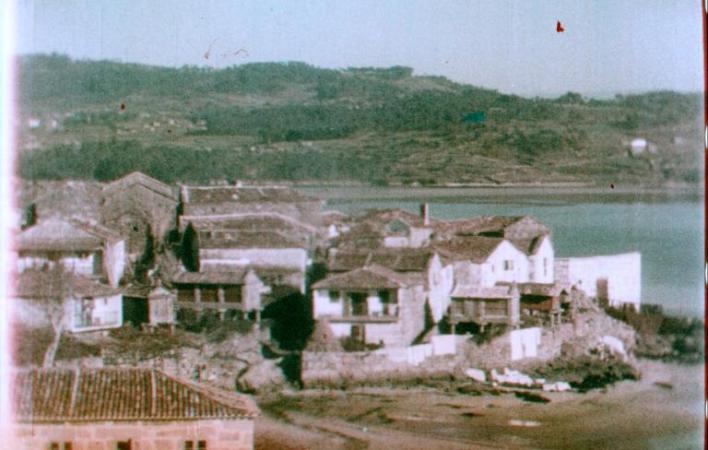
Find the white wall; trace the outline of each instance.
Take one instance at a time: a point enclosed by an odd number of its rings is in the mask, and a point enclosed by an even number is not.
[[[385,236],[384,239],[384,246],[390,248],[404,248],[411,247],[410,243],[410,239],[406,236]]]
[[[102,256],[92,253],[86,253],[88,254],[65,255],[60,258],[60,260],[66,270],[82,275],[90,277],[94,275],[94,258]],[[37,255],[18,256],[17,261],[17,266],[19,273],[30,268],[41,268],[45,265],[53,265],[53,262],[48,258]]]
[[[71,312],[70,310],[69,330],[73,332],[91,331],[103,329],[120,327],[123,323],[122,310],[122,296],[118,294],[110,296],[93,298],[93,305],[92,319],[95,325],[87,326],[80,326],[80,322],[75,311],[80,310],[81,299],[76,299],[66,304],[70,304]]]
[[[336,302],[331,301],[328,290],[315,290],[313,293],[313,314],[314,318],[322,317],[327,315],[332,316],[343,316],[343,300],[340,295]]]
[[[481,285],[485,287],[493,286],[498,282],[529,282],[529,261],[526,255],[515,247],[509,242],[504,240],[499,245],[482,265],[481,272]],[[503,262],[509,260],[513,262],[513,268],[509,270],[505,270]]]
[[[554,282],[554,250],[549,236],[545,236],[540,246],[535,254],[529,257],[529,261],[530,265],[529,270],[529,281],[539,283],[547,283],[549,284]],[[544,259],[545,261],[545,271],[544,268]]]
[[[109,284],[114,287],[117,287],[124,273],[126,265],[126,240],[121,240],[114,243],[105,242],[104,261],[104,268]]]
[[[557,280],[562,283],[575,284],[589,296],[594,298],[597,294],[597,280],[605,278],[608,282],[608,295],[611,306],[620,306],[625,303],[633,304],[638,310],[641,302],[641,254],[636,252],[622,254],[586,257],[560,258],[557,261],[560,267],[567,266],[567,274],[562,274],[563,279]]]
[[[440,321],[445,314],[450,303],[450,294],[453,288],[454,280],[454,271],[452,265],[443,267],[439,258],[436,253],[431,260],[428,272],[429,301],[433,318],[436,322]]]
[[[537,327],[530,328],[515,330],[511,331],[510,336],[511,358],[512,361],[532,357],[536,357],[537,355],[541,337],[541,329]]]

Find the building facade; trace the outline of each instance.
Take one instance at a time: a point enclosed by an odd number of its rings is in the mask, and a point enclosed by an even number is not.
[[[13,374],[13,408],[15,416],[11,436],[3,437],[12,440],[11,448],[21,450],[49,449],[72,450],[253,450],[254,421],[259,412],[254,402],[248,397],[172,377],[159,371],[144,369],[107,368],[70,370],[50,369],[19,371]]]

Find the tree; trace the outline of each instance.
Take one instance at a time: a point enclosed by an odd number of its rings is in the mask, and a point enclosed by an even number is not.
[[[73,289],[72,276],[64,267],[60,262],[56,262],[49,268],[45,270],[41,290],[40,300],[42,303],[42,307],[52,328],[53,334],[52,339],[44,354],[43,363],[43,368],[49,368],[53,366],[62,335],[66,328],[67,319],[66,314],[66,303],[73,298]]]

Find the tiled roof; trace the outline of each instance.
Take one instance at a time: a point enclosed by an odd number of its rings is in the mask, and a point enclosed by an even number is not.
[[[560,295],[563,290],[570,291],[570,287],[555,283],[517,283],[517,287],[521,295],[542,296],[555,297]],[[503,282],[498,282],[497,286],[511,286],[511,283]]]
[[[478,235],[484,233],[489,233],[496,232],[502,234],[506,228],[527,216],[482,216],[470,218],[435,223],[435,232],[442,235]]]
[[[253,231],[231,230],[212,230],[214,231],[199,232],[199,247],[205,249],[238,248],[251,249],[249,248],[276,249],[307,248],[307,246],[303,239],[298,239],[297,236],[288,236],[282,233],[275,231]]]
[[[67,218],[75,216],[99,218],[99,208],[100,194],[103,187],[102,183],[87,181],[52,181],[22,182],[21,206],[25,207],[35,202],[39,220],[44,220],[53,217],[60,217]]]
[[[42,221],[20,233],[17,245],[18,250],[23,251],[31,250],[38,251],[93,251],[101,248],[102,244],[102,240],[95,235],[80,229],[74,225],[60,219],[55,218],[51,218]]]
[[[122,288],[122,292],[123,296],[128,297],[143,298],[147,298],[152,288],[148,285],[143,285],[132,283]]]
[[[154,192],[162,195],[171,199],[176,200],[176,196],[172,187],[138,171],[129,174],[108,184],[103,190],[104,194],[110,194],[116,192],[120,192],[135,184],[141,185]]]
[[[476,263],[483,263],[505,239],[479,236],[470,236],[468,237],[459,237],[446,241],[437,242],[432,246],[442,254],[446,259],[453,260],[469,260]]]
[[[339,272],[348,271],[368,265],[373,264],[377,264],[399,272],[422,272],[427,270],[430,260],[434,255],[433,251],[429,249],[409,248],[382,248],[374,250],[339,250],[335,252],[331,252],[328,259],[328,270],[334,272]]]
[[[185,203],[198,204],[203,204],[233,202],[245,203],[254,202],[262,203],[266,202],[283,203],[312,202],[320,202],[319,199],[305,195],[293,189],[285,187],[258,187],[252,186],[248,187],[238,186],[182,186],[182,199]]]
[[[110,242],[116,242],[124,239],[120,233],[101,224],[93,220],[85,220],[77,218],[72,218],[69,222],[76,227],[103,240]]]
[[[364,290],[373,289],[396,289],[420,284],[424,284],[422,278],[400,274],[382,266],[376,265],[371,265],[341,274],[330,276],[316,283],[311,287],[314,289],[360,289]]]
[[[509,299],[512,297],[511,286],[503,286],[485,287],[462,285],[456,286],[451,294],[451,298],[468,298],[491,299]]]
[[[177,284],[224,284],[239,285],[243,284],[246,276],[249,270],[244,267],[232,267],[227,270],[217,270],[216,268],[198,272],[179,272],[172,277],[172,283]]]
[[[533,238],[527,239],[509,239],[510,242],[518,249],[522,252],[528,255],[533,255],[537,252],[543,242],[543,238],[547,235],[541,235]]]
[[[395,219],[401,220],[411,226],[418,227],[424,227],[423,218],[416,214],[400,209],[371,209],[365,212],[362,216],[358,217],[358,222],[371,222],[385,225]]]
[[[156,370],[127,368],[75,369],[41,369],[18,371],[13,374],[13,401],[16,420],[29,423],[87,421],[147,421],[251,418],[260,414],[255,404],[249,397],[178,379]]]
[[[180,224],[184,226],[189,223],[197,230],[232,230],[255,231],[269,230],[282,231],[295,231],[301,233],[313,233],[317,231],[315,227],[285,215],[277,213],[241,213],[239,214],[231,214],[200,216],[190,216],[184,215],[180,217]]]
[[[35,299],[48,298],[54,296],[57,290],[65,290],[67,297],[70,291],[76,297],[104,297],[119,294],[120,290],[83,276],[68,272],[64,274],[59,279],[56,271],[48,271],[29,269],[20,273],[17,277],[17,283],[15,295],[19,298]]]

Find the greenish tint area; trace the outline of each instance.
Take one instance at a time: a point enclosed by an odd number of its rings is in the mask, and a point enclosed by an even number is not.
[[[74,61],[58,54],[21,57],[19,66],[20,102],[24,116],[53,117],[60,122],[59,130],[21,128],[20,141],[37,140],[39,148],[21,154],[20,168],[24,177],[35,178],[74,177],[108,179],[137,169],[164,181],[211,181],[216,179],[354,181],[374,185],[442,185],[454,183],[575,182],[654,185],[701,182],[701,95],[665,91],[623,96],[608,100],[586,99],[572,91],[556,99],[524,98],[431,76],[415,76],[408,67],[321,69],[298,62],[245,64],[219,70],[192,67],[168,68],[104,61]],[[652,146],[641,154],[630,155],[628,142],[637,137],[645,138]]]

